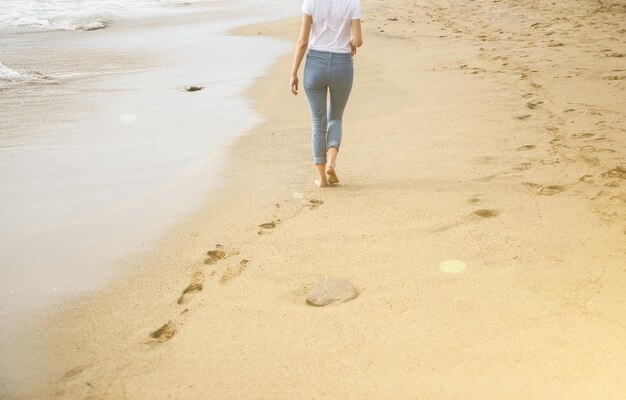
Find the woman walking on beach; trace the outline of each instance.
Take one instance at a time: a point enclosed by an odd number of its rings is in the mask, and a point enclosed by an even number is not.
[[[295,53],[291,77],[291,94],[298,95],[298,70],[308,47],[308,51],[304,69],[303,86],[309,102],[312,118],[312,152],[318,175],[315,184],[321,188],[339,182],[335,169],[336,160],[342,137],[342,117],[353,84],[353,58],[358,47],[362,46],[361,21],[361,9],[359,0],[304,0],[302,25]],[[328,108],[326,101],[330,93],[330,103]]]

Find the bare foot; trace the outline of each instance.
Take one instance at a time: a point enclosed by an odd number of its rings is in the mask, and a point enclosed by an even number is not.
[[[315,185],[319,188],[327,187],[328,186],[328,182],[326,180],[322,181],[321,180],[320,178],[316,178],[314,181]]]
[[[334,169],[334,167],[330,166],[326,169],[326,173],[328,176],[327,178],[329,183],[334,184],[339,183],[339,180]]]

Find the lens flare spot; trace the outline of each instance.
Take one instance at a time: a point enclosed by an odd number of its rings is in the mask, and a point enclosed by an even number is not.
[[[464,272],[467,268],[467,264],[460,260],[445,260],[439,264],[439,268],[442,272],[447,273],[453,274],[460,273]]]
[[[126,122],[133,122],[138,118],[136,114],[132,113],[121,113],[119,117],[121,121]]]

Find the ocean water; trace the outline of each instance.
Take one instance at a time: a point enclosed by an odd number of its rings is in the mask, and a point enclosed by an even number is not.
[[[199,1],[206,3],[212,0],[55,0],[0,0],[0,32],[26,32],[56,30],[89,30],[103,28],[113,21],[128,18],[135,18],[167,13],[191,11],[188,6]]]
[[[263,18],[279,18],[284,15],[287,8],[291,14],[299,7],[300,0],[275,0],[263,2],[256,0],[236,0],[232,1],[222,0],[0,0],[0,39],[9,35],[53,31],[87,31],[103,29],[121,22],[153,17],[211,11],[225,14],[232,13],[232,17],[241,16],[249,16],[251,11]],[[9,65],[3,57],[2,46],[0,46],[0,89],[26,83],[48,83],[51,77],[30,71],[25,71],[13,65]]]
[[[197,12],[200,6],[208,7],[212,3],[220,3],[215,0],[69,0],[0,0],[0,34],[54,31],[86,31],[104,28],[119,21],[170,14]],[[44,78],[35,74],[19,71],[2,64],[2,50],[0,47],[0,87],[7,86],[17,83],[32,82],[41,82]]]

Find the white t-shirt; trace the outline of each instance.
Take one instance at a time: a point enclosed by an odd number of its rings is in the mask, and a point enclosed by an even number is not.
[[[351,53],[351,48],[350,44],[351,36],[351,21],[356,20],[361,18],[361,8],[359,0],[304,0],[302,10],[306,14],[312,16],[312,25],[309,43],[309,49],[340,53]]]

